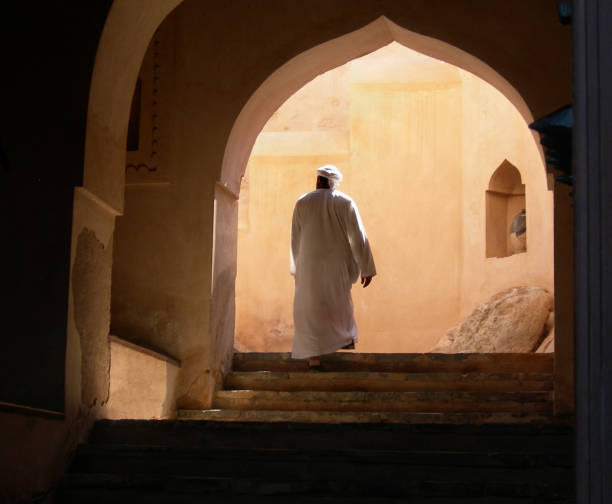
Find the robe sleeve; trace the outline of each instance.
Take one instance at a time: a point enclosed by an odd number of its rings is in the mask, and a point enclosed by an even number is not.
[[[359,267],[363,277],[376,275],[376,270],[369,242],[356,205],[352,200],[348,210],[347,229],[348,239],[354,257]]]
[[[293,214],[291,230],[290,260],[290,272],[293,277],[296,273],[296,261],[297,255],[299,251],[300,233],[300,228],[298,212],[298,204],[296,203]]]

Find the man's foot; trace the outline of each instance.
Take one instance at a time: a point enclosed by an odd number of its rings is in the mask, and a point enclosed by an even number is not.
[[[320,361],[318,357],[313,357],[308,359],[308,366],[310,371],[323,371]]]
[[[343,349],[347,349],[347,350],[351,349],[355,349],[355,342],[353,339],[351,342],[346,345],[340,348]]]

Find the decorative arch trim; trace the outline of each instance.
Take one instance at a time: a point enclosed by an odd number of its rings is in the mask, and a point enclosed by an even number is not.
[[[83,185],[84,189],[113,209],[113,214],[123,214],[124,199],[126,143],[130,104],[141,64],[150,40],[159,25],[183,0],[114,0],[107,18],[99,44],[93,70],[88,108]]]

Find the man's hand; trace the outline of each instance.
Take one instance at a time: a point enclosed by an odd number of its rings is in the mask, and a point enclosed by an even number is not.
[[[372,278],[372,276],[362,276],[361,279],[361,283],[364,288],[368,286],[371,282]]]

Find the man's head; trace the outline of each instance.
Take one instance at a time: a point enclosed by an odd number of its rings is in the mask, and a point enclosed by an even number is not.
[[[317,168],[317,188],[324,188],[335,189],[342,180],[342,175],[340,171],[333,165],[325,165]]]
[[[316,185],[316,189],[330,189],[330,183],[329,179],[326,178],[321,176],[317,176]]]

